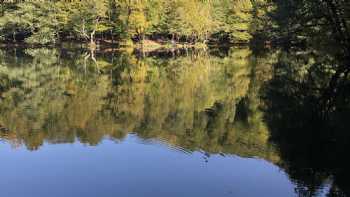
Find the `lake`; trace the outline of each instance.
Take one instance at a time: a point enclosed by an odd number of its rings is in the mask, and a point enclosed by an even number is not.
[[[253,50],[245,47],[236,47],[226,50],[213,49],[206,51],[168,51],[147,53],[107,50],[90,51],[75,47],[29,49],[13,48],[0,50],[0,154],[1,162],[0,197],[38,197],[45,196],[56,197],[91,196],[229,196],[346,196],[348,191],[346,162],[341,162],[338,156],[346,154],[346,145],[332,149],[320,148],[318,138],[306,135],[302,139],[308,139],[308,143],[304,142],[299,135],[281,139],[281,131],[317,129],[321,125],[317,122],[302,121],[308,113],[295,113],[290,109],[297,109],[292,105],[300,102],[282,100],[271,90],[275,87],[273,82],[276,71],[272,66],[281,61],[281,52],[268,51],[256,56]],[[292,90],[287,83],[280,85],[282,89]],[[305,122],[311,123],[305,127]]]

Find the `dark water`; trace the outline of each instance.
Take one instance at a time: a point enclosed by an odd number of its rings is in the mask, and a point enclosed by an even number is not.
[[[233,48],[228,51],[186,52],[174,52],[151,54],[134,54],[124,51],[101,51],[93,53],[77,49],[9,49],[0,51],[0,155],[1,161],[0,196],[10,197],[73,196],[328,196],[346,196],[347,187],[339,173],[344,174],[345,163],[339,164],[338,155],[346,155],[347,139],[339,148],[331,149],[333,157],[328,160],[329,156],[311,142],[313,149],[301,141],[294,144],[279,136],[295,139],[280,131],[291,129],[306,130],[311,127],[293,127],[305,124],[288,116],[293,114],[281,106],[281,102],[295,109],[291,104],[269,91],[273,89],[274,73],[273,65],[280,61],[278,52],[269,52],[261,56],[254,55],[250,48]],[[311,128],[317,129],[318,122],[313,122]],[[325,144],[315,138],[315,144]]]

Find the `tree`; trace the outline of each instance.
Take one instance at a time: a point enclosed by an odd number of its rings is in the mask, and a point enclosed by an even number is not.
[[[143,0],[72,0],[68,1],[64,0],[36,0],[32,1],[18,1],[11,3],[7,2],[1,5],[0,16],[0,38],[8,40],[16,40],[19,38],[30,43],[38,43],[45,44],[54,43],[60,40],[67,39],[80,39],[89,40],[91,46],[95,46],[96,38],[103,38],[107,32],[112,37],[122,40],[126,40],[143,41],[146,36],[154,38],[160,37],[192,42],[206,42],[211,37],[227,37],[229,41],[238,42],[247,42],[251,39],[252,29],[253,14],[258,12],[259,7],[254,5],[263,0]]]
[[[128,34],[132,36],[137,36],[138,39],[142,42],[143,42],[146,30],[148,28],[149,24],[146,17],[145,10],[145,5],[147,1],[145,0],[134,0],[130,5],[130,1],[128,5],[128,6],[131,11],[128,17],[128,22],[127,20],[128,28],[127,26],[128,32]]]
[[[223,37],[228,36],[229,40],[236,42],[249,42],[252,36],[251,35],[252,32],[250,30],[253,19],[253,3],[249,0],[228,0],[216,1],[214,0],[213,3],[214,8],[213,15],[218,24],[218,27],[215,32]]]
[[[47,1],[33,1],[29,2],[23,2],[16,5],[17,9],[5,12],[4,16],[0,18],[0,21],[5,38],[12,34],[13,40],[16,40],[16,35],[20,33],[22,37],[26,37],[26,34],[30,36],[26,38],[26,42],[31,43],[38,43],[43,44],[55,42],[58,31],[57,26],[58,21],[55,15],[57,11],[56,7],[51,5],[51,3]]]
[[[96,32],[102,32],[107,30],[111,28],[106,25],[107,16],[108,4],[107,0],[88,0],[84,1],[76,1],[72,2],[70,6],[74,8],[70,10],[70,24],[72,27],[82,38],[90,40],[90,45],[93,46],[95,45],[95,36]]]

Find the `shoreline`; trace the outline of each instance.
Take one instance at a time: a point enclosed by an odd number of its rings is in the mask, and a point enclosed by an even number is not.
[[[41,48],[47,48],[68,47],[92,50],[124,50],[124,49],[128,50],[132,49],[138,51],[148,52],[157,51],[185,50],[192,49],[205,50],[211,48],[228,48],[236,46],[248,46],[250,43],[213,43],[215,42],[202,43],[175,42],[173,43],[168,40],[144,40],[143,43],[139,42],[134,42],[131,44],[124,44],[121,42],[112,42],[105,40],[96,40],[96,47],[90,47],[89,42],[73,40],[66,40],[55,43],[49,44],[30,44],[23,42],[0,42],[0,48],[6,49],[9,48],[26,48],[30,49]]]

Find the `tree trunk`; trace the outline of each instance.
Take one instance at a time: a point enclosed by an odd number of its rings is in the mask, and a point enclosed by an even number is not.
[[[13,36],[12,34],[13,38],[13,42],[16,42],[16,33],[14,29],[13,31]]]
[[[96,47],[95,38],[96,29],[97,29],[99,23],[99,19],[96,19],[95,23],[95,27],[93,31],[91,32],[90,37],[90,47],[95,48]]]
[[[144,46],[145,36],[145,34],[143,33],[141,33],[141,40],[142,48]]]
[[[91,46],[96,45],[94,40],[95,34],[95,29],[90,35],[90,44]]]
[[[110,33],[112,46],[114,44],[114,40],[113,31],[111,28]]]

